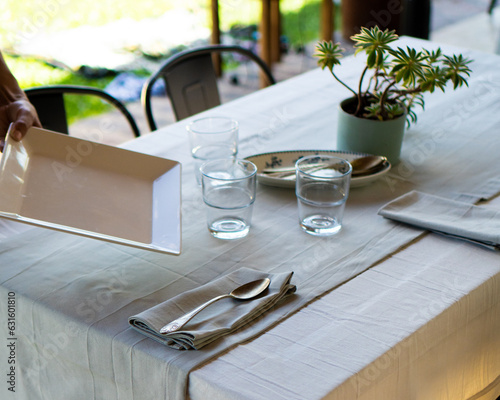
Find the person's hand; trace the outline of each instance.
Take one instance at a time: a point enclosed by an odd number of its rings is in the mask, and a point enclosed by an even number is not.
[[[13,124],[11,136],[14,140],[20,141],[25,135],[28,129],[33,126],[41,127],[35,108],[27,99],[20,99],[0,107],[0,149],[3,149],[3,142],[8,129],[11,123]]]

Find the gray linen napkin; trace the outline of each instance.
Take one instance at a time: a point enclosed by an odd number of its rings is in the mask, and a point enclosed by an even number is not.
[[[281,299],[287,295],[295,292],[296,287],[290,283],[293,272],[270,274],[246,268],[242,268],[205,285],[183,293],[138,314],[129,318],[131,326],[149,337],[175,349],[184,350],[193,349],[198,350],[209,343],[236,330],[270,309]],[[226,298],[212,304],[198,314],[180,330],[172,333],[160,334],[159,331],[163,326],[205,302],[219,295],[228,293],[242,284],[266,277],[271,280],[268,289],[255,299],[244,301],[240,301],[230,298]]]
[[[379,210],[378,214],[388,218],[432,231],[441,234],[464,240],[493,249],[500,250],[500,211],[463,202],[448,199],[416,191],[412,191],[388,203]]]

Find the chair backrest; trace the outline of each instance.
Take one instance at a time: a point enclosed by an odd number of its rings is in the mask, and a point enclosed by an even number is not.
[[[109,103],[121,112],[128,122],[135,137],[140,136],[140,132],[134,118],[126,108],[119,100],[102,90],[92,87],[69,85],[56,85],[52,86],[43,86],[30,88],[25,90],[26,95],[37,111],[41,123],[44,128],[67,134],[69,133],[66,110],[64,102],[64,94],[88,95],[96,96]]]
[[[147,81],[143,86],[141,98],[142,103],[150,129],[155,130],[157,126],[153,116],[151,100],[153,85],[160,79],[164,79],[167,93],[170,100],[177,121],[221,104],[217,82],[217,74],[213,62],[212,55],[226,52],[239,54],[251,60],[257,64],[269,83],[274,85],[275,81],[271,71],[265,62],[253,52],[240,46],[220,45],[210,45],[187,50],[178,53],[167,59],[156,72]]]

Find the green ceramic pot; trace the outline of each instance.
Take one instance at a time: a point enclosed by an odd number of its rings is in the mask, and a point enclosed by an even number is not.
[[[337,139],[337,150],[360,152],[384,156],[394,165],[399,161],[406,121],[406,114],[403,115],[393,120],[383,121],[365,119],[354,116],[344,111],[344,107],[350,103],[358,101],[356,98],[349,98],[340,103],[339,112]]]

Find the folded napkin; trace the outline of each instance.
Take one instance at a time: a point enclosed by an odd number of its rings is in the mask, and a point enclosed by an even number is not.
[[[246,268],[242,268],[205,285],[183,293],[138,314],[129,318],[131,326],[149,337],[173,348],[181,350],[193,349],[198,350],[209,343],[240,328],[270,309],[285,296],[295,292],[296,287],[290,283],[293,272],[270,274],[261,272]],[[251,300],[237,300],[230,298],[226,298],[212,304],[202,311],[178,331],[166,334],[159,333],[160,329],[168,323],[176,319],[207,301],[217,296],[229,293],[238,286],[261,278],[269,278],[271,282],[267,290],[257,297]]]
[[[387,204],[380,209],[378,214],[390,219],[406,223],[438,233],[468,241],[493,249],[500,250],[500,210],[477,206],[415,191],[411,191]]]

